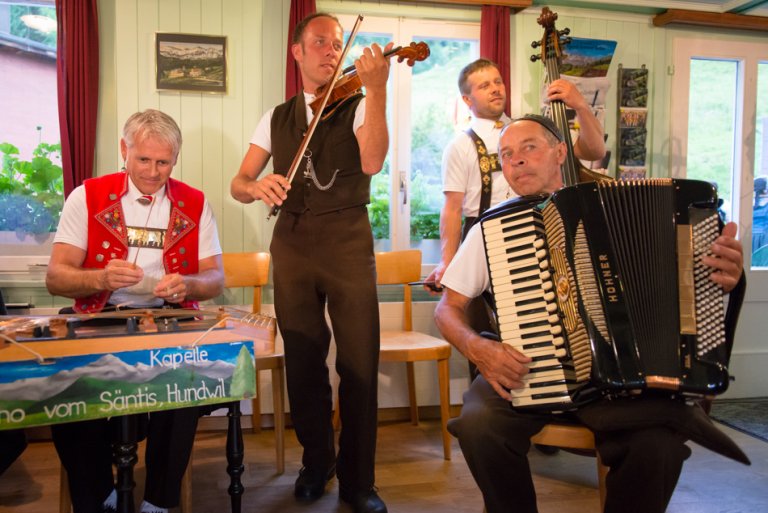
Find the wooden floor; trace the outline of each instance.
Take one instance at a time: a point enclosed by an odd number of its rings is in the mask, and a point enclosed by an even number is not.
[[[426,421],[417,427],[406,423],[380,424],[377,467],[377,486],[391,513],[482,512],[482,500],[455,441],[452,461],[443,461],[438,422]],[[749,467],[733,462],[692,444],[694,454],[686,464],[668,513],[763,513],[768,511],[768,444],[724,427],[752,459],[753,465]],[[293,483],[300,464],[300,451],[292,430],[287,433],[286,474],[275,475],[272,431],[266,430],[259,435],[246,433],[246,468],[243,512],[276,513],[349,513],[351,509],[338,501],[336,480],[332,481],[329,493],[313,505],[297,504],[292,497]],[[598,511],[595,463],[593,458],[561,452],[551,457],[533,450],[531,454],[541,513],[594,513]],[[0,512],[29,513],[55,513],[58,509],[58,487],[59,465],[51,442],[34,442],[14,465],[0,479]],[[229,509],[226,489],[229,483],[223,456],[224,434],[219,432],[200,432],[194,450],[193,500],[196,513],[227,513]],[[137,467],[137,483],[143,481],[143,467]]]

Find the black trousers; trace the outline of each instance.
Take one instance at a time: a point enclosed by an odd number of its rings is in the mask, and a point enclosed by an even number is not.
[[[449,422],[449,429],[459,440],[461,448],[472,474],[481,490],[488,513],[535,513],[537,509],[535,492],[527,456],[530,446],[530,438],[547,423],[559,420],[580,421],[592,429],[593,419],[603,418],[614,406],[608,401],[601,401],[585,406],[572,415],[563,416],[523,413],[513,410],[509,402],[499,396],[482,375],[475,379],[465,395],[461,416]],[[608,491],[604,513],[663,513],[671,497],[680,474],[684,460],[690,455],[684,436],[664,425],[645,424],[637,428],[595,432],[597,449],[606,465],[610,467],[606,483]],[[640,400],[636,406],[641,409],[645,406]],[[652,403],[646,412],[652,416]]]
[[[51,425],[52,437],[61,462],[67,472],[74,513],[101,513],[103,502],[111,492],[115,485],[112,468],[113,458],[112,444],[118,439],[116,422],[106,419]],[[142,438],[146,436],[145,462],[146,474],[144,499],[157,506],[168,508],[179,505],[181,481],[191,455],[198,419],[202,410],[198,407],[153,412],[148,415],[135,415]],[[84,321],[82,325],[95,326],[107,326],[124,324],[123,319],[96,319]],[[60,310],[61,315],[75,313],[71,306]],[[176,304],[166,304],[171,308],[181,308]]]
[[[377,422],[377,394],[379,349],[379,321],[372,234],[365,207],[356,207],[319,216],[309,212],[299,215],[282,212],[277,220],[270,249],[273,259],[276,316],[285,347],[287,384],[291,413],[297,436],[304,450],[302,461],[305,467],[324,469],[336,462],[340,488],[352,492],[373,487]],[[339,397],[342,428],[337,459],[335,453],[332,420],[332,391],[326,362],[331,336],[325,315],[327,305],[337,350],[336,369],[340,378]]]
[[[103,502],[115,486],[112,468],[112,445],[116,438],[115,431],[118,423],[105,419],[51,425],[53,441],[62,464],[67,472],[74,513],[101,513]],[[147,439],[145,454],[146,476],[144,494],[144,499],[157,506],[171,508],[179,504],[181,482],[192,450],[199,412],[197,407],[155,412],[150,414],[146,427]]]
[[[25,449],[27,445],[26,438],[24,431],[20,430],[10,430],[0,431],[0,475],[2,475],[21,454]]]

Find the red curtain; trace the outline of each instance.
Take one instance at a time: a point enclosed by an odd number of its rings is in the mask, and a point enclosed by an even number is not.
[[[498,66],[507,90],[507,96],[505,112],[509,115],[511,102],[510,85],[510,65],[511,61],[510,48],[510,18],[511,14],[510,7],[483,5],[481,12],[480,56],[495,62]]]
[[[290,13],[288,31],[286,68],[286,81],[285,98],[286,100],[294,96],[302,90],[302,86],[299,68],[292,55],[291,48],[294,31],[294,27],[304,18],[308,15],[316,12],[316,4],[315,0],[291,0]]]
[[[99,57],[97,0],[56,0],[56,9],[58,29],[57,42],[57,82],[59,118],[62,152],[62,162],[65,196],[93,174],[98,99],[99,71]]]

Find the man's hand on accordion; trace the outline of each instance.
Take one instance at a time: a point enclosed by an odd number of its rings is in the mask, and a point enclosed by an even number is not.
[[[466,313],[470,298],[461,294],[450,288],[446,288],[443,296],[437,306],[435,313],[435,320],[444,338],[463,354],[467,359],[474,363],[488,382],[501,397],[510,400],[509,390],[523,387],[523,378],[529,371],[528,365],[532,360],[509,345],[501,343],[481,336],[469,326]]]
[[[508,400],[510,399],[509,390],[523,388],[523,379],[529,372],[528,364],[531,362],[531,358],[524,355],[509,345],[480,337],[480,341],[475,344],[471,352],[473,361],[480,372],[499,395]]]
[[[736,286],[743,272],[743,249],[740,241],[735,238],[737,233],[737,225],[733,221],[725,225],[721,234],[713,243],[711,249],[714,257],[703,256],[702,262],[714,269],[713,273],[710,275],[710,279],[721,286],[725,292],[730,292]]]

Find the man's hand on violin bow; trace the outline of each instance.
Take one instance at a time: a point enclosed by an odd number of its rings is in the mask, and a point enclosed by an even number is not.
[[[392,49],[394,45],[391,41],[382,49],[379,45],[375,43],[370,47],[364,49],[363,53],[359,58],[355,60],[355,67],[363,85],[367,90],[378,89],[385,90],[389,74],[389,59],[384,57],[384,53]]]
[[[254,180],[250,182],[248,187],[249,193],[254,199],[263,201],[267,206],[272,207],[276,204],[281,205],[287,198],[287,192],[290,188],[290,184],[284,175],[273,173],[267,175],[263,178]]]

